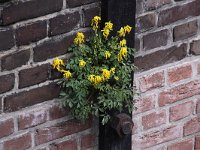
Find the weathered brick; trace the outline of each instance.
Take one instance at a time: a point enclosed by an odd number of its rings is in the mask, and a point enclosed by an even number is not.
[[[2,69],[3,71],[6,70],[10,70],[14,69],[18,67],[20,67],[26,64],[27,64],[28,60],[29,62],[30,56],[30,50],[22,50],[24,51],[15,52],[13,53],[2,57],[1,62]]]
[[[168,74],[167,72],[168,76],[168,82],[171,83],[172,83],[183,80],[184,79],[190,78],[192,75],[192,66],[189,64],[185,64],[187,65],[183,65],[178,67],[174,67],[170,69],[168,69]]]
[[[26,91],[10,95],[10,96],[5,97],[4,104],[4,111],[6,112],[10,112],[19,110],[22,108],[46,101],[49,100],[53,100],[51,99],[55,98],[59,96],[59,90],[60,92],[58,85],[54,83],[52,83],[52,84],[34,89],[30,90],[31,91]]]
[[[189,17],[198,16],[200,11],[200,1],[196,0],[196,1],[191,2],[188,4],[177,6],[167,9],[164,10],[159,13],[158,22],[158,26],[162,26],[170,24],[176,22],[176,21],[184,19]]]
[[[69,113],[69,109],[67,108],[62,108],[56,105],[52,106],[49,110],[49,120],[53,120],[67,116]]]
[[[0,138],[2,138],[11,134],[14,132],[14,123],[12,118],[11,118],[4,120],[0,121]]]
[[[196,108],[196,112],[199,113],[200,113],[200,99],[198,100],[197,101]]]
[[[83,136],[81,138],[81,150],[86,150],[93,147],[97,144],[96,141],[96,136],[91,134]]]
[[[8,91],[12,89],[13,89],[15,82],[15,78],[14,74],[6,74],[8,75],[4,75],[0,76],[0,94]]]
[[[197,136],[195,139],[195,150],[199,150],[200,148],[200,136]]]
[[[148,14],[144,16],[138,17],[136,20],[136,32],[138,32],[138,33],[146,31],[151,29],[155,27],[156,25],[156,17],[155,13],[152,13]]]
[[[35,110],[21,114],[19,115],[18,120],[18,126],[19,130],[21,130],[26,129],[31,127],[36,126],[43,123],[47,121],[47,111],[45,109],[41,109],[39,110]]]
[[[99,0],[80,0],[82,1],[78,0],[66,0],[66,3],[68,7],[75,7],[87,4],[96,2]]]
[[[142,121],[143,129],[146,129],[144,130],[159,126],[166,123],[166,111],[161,111],[159,112],[154,112],[149,114],[142,117]]]
[[[135,105],[136,109],[133,113],[134,114],[141,113],[152,109],[155,108],[155,103],[156,99],[155,95],[152,95],[148,96],[142,97],[137,100],[136,101]]]
[[[177,26],[173,29],[174,42],[175,41],[177,41],[186,39],[193,36],[197,34],[198,28],[198,26],[197,21],[193,21],[191,22]]]
[[[167,45],[168,39],[169,38],[168,34],[168,30],[164,29],[166,30],[163,30],[156,32],[148,34],[143,37],[143,46],[144,50],[148,50],[159,47]]]
[[[194,108],[194,104],[191,100],[190,102],[182,103],[184,104],[179,104],[170,108],[170,117],[169,115],[170,121],[176,121],[186,117],[190,115],[191,114],[192,114]]]
[[[193,150],[193,143],[192,139],[189,140],[180,142],[172,144],[168,146],[168,150]]]
[[[4,28],[6,29],[0,29],[0,42],[1,40],[0,45],[0,51],[9,49],[13,47],[15,43],[14,44],[14,39],[13,30],[9,28]]]
[[[22,69],[19,73],[19,88],[22,88],[33,85],[38,84],[47,80],[49,75],[48,76],[48,71],[49,65],[47,64],[43,64],[45,65],[38,66],[36,67],[23,70]]]
[[[74,35],[69,35],[71,36],[68,36],[62,39],[56,39],[56,40],[54,39],[43,43],[37,46],[33,49],[34,51],[34,61],[37,62],[43,61],[49,59],[47,58],[52,58],[57,56],[65,54],[67,52],[67,48],[72,44],[74,39]]]
[[[77,150],[77,142],[74,140],[67,140],[69,141],[65,141],[60,143],[54,143],[50,146],[50,150]]]
[[[156,9],[164,5],[168,4],[172,2],[171,0],[144,0],[144,8],[147,10],[151,10]]]
[[[180,126],[172,126],[161,130],[157,130],[153,132],[148,133],[141,136],[142,135],[137,135],[133,136],[132,141],[133,146],[134,144],[134,149],[144,149],[158,144],[170,141],[181,137],[182,135],[182,130]]]
[[[143,6],[143,1],[139,0],[136,0],[136,14],[138,15],[143,13],[143,8],[144,4]]]
[[[198,64],[197,65],[197,73],[200,74],[200,63]]]
[[[30,44],[31,42],[35,42],[40,40],[46,37],[47,35],[47,22],[45,21],[38,21],[36,22],[31,23],[27,24],[26,24],[17,28],[15,32],[16,39],[16,43],[18,46],[23,45]]]
[[[63,1],[61,0],[53,1],[55,0],[32,0],[28,1],[18,1],[10,3],[10,4],[3,8],[2,12],[1,13],[2,24],[5,25],[11,24],[22,20],[29,19],[41,16],[55,12],[61,10],[63,5]],[[17,11],[17,15],[16,13]]]
[[[185,137],[186,136],[200,131],[200,117],[196,117],[194,118],[193,118],[184,124],[184,128],[183,129]]]
[[[24,134],[9,140],[4,142],[3,142],[2,146],[3,144],[2,148],[3,146],[3,150],[24,150],[30,148],[32,144],[31,135],[30,133],[25,133],[27,134]]]
[[[186,57],[187,55],[187,45],[185,44],[183,44],[179,47],[174,46],[168,49],[164,50],[162,50],[143,56],[136,57],[134,60],[135,64],[136,67],[137,65],[138,70],[143,71],[141,70],[146,70],[160,66],[166,64],[174,62],[182,59]]]
[[[139,84],[139,88],[141,92],[145,92],[153,89],[159,88],[164,86],[164,71],[160,72],[157,72],[152,74],[146,75],[138,79]]]
[[[134,46],[136,51],[139,51],[140,49],[140,39],[139,38],[135,38],[134,45],[136,46]]]
[[[188,98],[197,94],[200,94],[200,81],[196,80],[198,81],[192,81],[188,83],[180,85],[171,89],[164,91],[162,91],[159,95],[159,106],[164,106],[168,104],[175,103],[173,102],[179,101],[183,99]]]
[[[193,41],[190,46],[191,48],[190,49],[190,53],[192,53],[194,55],[200,55],[200,47],[199,49],[200,45],[200,40],[195,40],[197,41]]]
[[[74,13],[70,13],[59,15],[49,20],[49,35],[52,36],[68,32],[72,31],[80,22],[80,16],[79,12],[72,12]]]
[[[85,130],[89,128],[91,128],[92,121],[90,120],[86,121],[84,124],[79,122],[76,120],[69,120],[69,121],[53,126],[41,128],[42,129],[37,129],[36,132],[35,137],[36,141],[36,145],[42,144],[47,142],[59,138],[69,135]]]
[[[94,16],[99,16],[100,14],[100,7],[91,7],[93,8],[85,9],[83,10],[84,14],[84,27],[88,27],[91,26],[91,20],[92,20]]]
[[[0,97],[0,115],[3,111],[3,97]]]

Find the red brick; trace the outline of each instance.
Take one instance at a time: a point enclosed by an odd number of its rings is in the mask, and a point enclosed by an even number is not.
[[[30,133],[27,133],[12,139],[4,142],[3,145],[3,150],[24,150],[30,148],[32,144],[31,135]]]
[[[9,28],[4,28],[6,29],[1,29],[0,32],[0,42],[1,40],[0,45],[0,51],[9,49],[13,47],[14,45],[14,39],[13,30]]]
[[[24,113],[20,115],[19,114],[18,121],[18,126],[20,130],[21,130],[35,126],[36,126],[43,123],[47,121],[47,113],[45,109],[40,109],[42,110],[36,110],[29,112]]]
[[[177,26],[173,29],[174,35],[174,41],[183,40],[193,36],[197,34],[198,28],[198,26],[197,21],[193,21],[191,22]]]
[[[78,149],[77,146],[77,142],[74,140],[68,140],[70,141],[65,141],[61,143],[55,143],[50,146],[50,150],[77,150]]]
[[[144,129],[148,129],[159,126],[166,123],[166,113],[165,111],[162,111],[158,112],[154,112],[142,117],[142,124]]]
[[[197,73],[200,74],[200,62],[197,66]]]
[[[184,128],[184,135],[186,136],[200,131],[200,117],[196,117],[194,118],[189,121],[185,123]]]
[[[182,135],[182,130],[180,126],[170,126],[172,127],[168,127],[168,128],[148,133],[141,136],[142,135],[139,135],[133,136],[132,141],[133,139],[132,144],[134,145],[134,149],[143,149],[154,146],[158,144],[170,141],[181,137]]]
[[[196,80],[197,81],[192,81],[188,83],[180,85],[171,89],[164,91],[159,94],[159,106],[164,106],[168,104],[169,104],[179,101],[183,99],[188,98],[195,95],[200,94],[200,81]]]
[[[31,0],[29,1],[19,1],[10,3],[5,7],[3,7],[3,9],[1,12],[1,14],[2,24],[5,25],[11,24],[19,21],[33,18],[41,16],[55,12],[61,10],[63,5],[63,1],[61,0],[53,1],[55,0]],[[17,15],[16,13],[17,11]]]
[[[177,6],[167,9],[164,10],[159,13],[158,21],[158,25],[161,26],[168,25],[177,21],[180,20],[190,17],[194,16],[198,16],[200,11],[200,1],[196,0],[196,1],[191,2],[188,4]]]
[[[177,67],[173,67],[173,68],[168,70],[168,82],[171,83],[172,83],[183,80],[184,79],[190,78],[192,75],[192,66],[189,64],[185,65],[184,65]]]
[[[37,84],[44,82],[48,79],[49,74],[48,73],[49,69],[49,65],[47,64],[46,64],[32,68],[21,70],[19,73],[19,88],[22,88]]]
[[[60,55],[66,54],[67,50],[68,47],[72,44],[74,39],[74,35],[70,35],[64,38],[55,40],[55,39],[50,40],[43,43],[37,46],[33,49],[34,51],[34,61],[37,62],[44,61],[48,59],[49,58],[53,58]]]
[[[63,137],[69,135],[83,131],[89,128],[91,128],[92,122],[91,120],[86,121],[84,124],[81,123],[76,120],[70,120],[68,121],[54,126],[46,127],[39,129],[36,130],[35,138],[36,140],[36,145],[42,144],[47,142],[50,141]]]
[[[191,48],[190,49],[190,53],[192,53],[194,55],[200,55],[200,47],[199,49],[200,45],[200,40],[196,40],[192,42],[190,46]]]
[[[138,17],[136,20],[136,32],[138,32],[138,33],[146,31],[151,29],[155,27],[156,25],[156,17],[155,13],[152,13],[148,14],[144,16]]]
[[[187,55],[187,46],[186,44],[182,44],[182,45],[178,47],[179,46],[174,46],[170,48],[166,49],[164,49],[157,51],[153,53],[142,56],[136,57],[134,60],[135,66],[137,66],[138,70],[143,71],[143,70],[147,70],[153,68],[177,61],[178,61],[186,57]]]
[[[71,7],[75,7],[87,4],[96,2],[99,0],[80,0],[82,1],[78,0],[66,0],[66,2],[67,6]]]
[[[193,150],[193,141],[191,140],[186,140],[188,141],[184,141],[169,145],[168,148],[168,150]]]
[[[168,34],[168,30],[165,29],[165,30],[158,31],[153,33],[148,34],[143,37],[143,46],[144,50],[148,50],[163,46],[166,46],[168,41],[169,36]]]
[[[82,137],[81,138],[81,150],[86,150],[93,147],[97,144],[96,141],[96,136],[95,135],[89,134],[90,135],[86,135]]]
[[[36,22],[31,23],[27,24],[26,24],[17,28],[15,32],[16,33],[15,38],[16,36],[16,43],[18,46],[23,45],[30,44],[31,42],[35,42],[40,40],[46,37],[47,35],[47,22],[45,21],[38,21]]]
[[[199,113],[200,113],[200,100],[198,100],[196,106],[196,112]]]
[[[24,51],[15,52],[8,55],[2,57],[1,62],[2,69],[3,71],[6,70],[10,70],[14,69],[18,67],[20,67],[27,64],[30,58],[30,50],[22,50]]]
[[[19,110],[23,108],[37,104],[48,100],[51,100],[58,97],[60,91],[58,86],[56,83],[52,83],[50,84],[45,86],[30,90],[31,91],[26,91],[10,95],[10,96],[5,97],[4,104],[4,108],[5,112],[10,112]]]
[[[155,108],[155,100],[156,102],[155,98],[156,99],[155,95],[149,95],[151,96],[142,97],[135,101],[137,102],[135,104],[136,110],[132,113],[135,114],[147,111],[152,109]]]
[[[197,136],[195,139],[195,150],[200,150],[200,136]]]
[[[13,82],[15,82],[15,78],[14,74],[6,74],[8,75],[4,75],[0,76],[0,84],[1,82],[0,87],[0,94],[11,90],[12,89],[13,89],[15,83]]]
[[[62,108],[56,105],[52,106],[49,110],[49,119],[52,120],[58,119],[66,116],[69,114],[69,109],[67,108]]]
[[[50,36],[52,36],[68,32],[72,31],[76,26],[77,28],[78,23],[80,23],[80,16],[79,12],[72,12],[74,13],[70,13],[59,15],[49,20],[49,32]]]
[[[192,114],[194,108],[194,104],[191,100],[191,102],[187,102],[182,104],[179,104],[170,108],[170,121],[176,121],[186,117],[190,115],[191,114]]]
[[[172,2],[171,0],[148,0],[144,1],[145,8],[146,10],[150,10],[158,8],[164,5],[168,4]]]
[[[148,75],[146,75],[138,79],[139,84],[139,88],[141,92],[145,92],[153,89],[159,88],[164,86],[164,72],[162,71],[163,72],[158,72]]]
[[[93,8],[85,9],[83,10],[84,16],[84,27],[90,27],[91,25],[91,20],[92,20],[94,16],[99,16],[100,14],[100,7],[91,7]]]
[[[2,138],[11,134],[14,132],[14,123],[12,118],[11,118],[9,119],[8,119],[0,121],[0,138]]]

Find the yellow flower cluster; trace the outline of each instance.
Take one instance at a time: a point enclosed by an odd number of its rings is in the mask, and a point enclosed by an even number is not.
[[[128,25],[124,26],[126,27],[121,27],[121,29],[117,32],[119,33],[119,37],[125,37],[127,32],[129,34],[131,31],[132,29],[133,28]]]
[[[53,62],[52,66],[54,67],[52,68],[59,70],[57,71],[61,71],[61,67],[65,65],[64,64],[63,60],[62,60],[57,57]]]
[[[102,30],[104,38],[107,39],[109,35],[111,30],[113,30],[113,24],[109,21],[110,22],[106,22],[105,25],[104,29]]]
[[[114,74],[115,74],[115,68],[111,68],[111,70],[103,69],[102,70],[102,75],[101,76],[99,75],[92,75],[94,74],[90,75],[89,75],[88,79],[92,84],[97,85],[109,79],[110,79],[111,75]]]
[[[79,67],[83,68],[84,66],[85,68],[86,62],[84,60],[79,60]]]
[[[127,52],[127,47],[121,47],[120,51],[118,55],[118,60],[120,63],[123,59],[124,58],[127,56],[128,50]]]
[[[97,16],[95,16],[92,20],[91,26],[93,27],[93,30],[97,30],[99,27],[99,22],[101,21],[101,17]]]
[[[75,39],[74,40],[74,44],[77,45],[83,44],[85,40],[85,37],[83,33],[82,32],[78,32]]]
[[[104,55],[106,59],[107,59],[111,57],[111,53],[109,51],[105,51]]]
[[[125,39],[124,39],[120,41],[120,46],[122,47],[126,46],[126,42],[127,43]]]
[[[72,77],[72,75],[70,71],[62,70],[63,74],[64,77],[68,79]]]

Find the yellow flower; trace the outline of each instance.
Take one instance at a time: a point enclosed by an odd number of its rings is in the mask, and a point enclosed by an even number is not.
[[[106,59],[107,59],[111,57],[111,53],[109,51],[105,51],[104,55]]]
[[[101,17],[97,16],[95,16],[92,20],[91,26],[93,27],[93,30],[97,30],[99,27],[99,22],[101,21]]]
[[[118,60],[120,63],[123,59],[120,53],[118,55]]]
[[[126,40],[124,39],[120,41],[120,46],[122,47],[126,46]]]
[[[79,60],[79,67],[85,67],[86,63],[84,60]]]
[[[115,70],[117,70],[113,67],[114,68],[110,68],[112,69],[110,70],[112,74],[115,74]]]
[[[74,40],[74,44],[79,45],[83,43],[84,43],[85,40],[84,39],[85,37],[83,33],[82,32],[78,32],[75,39]]]
[[[119,79],[119,77],[115,76],[114,79],[118,81]]]
[[[64,64],[63,60],[62,60],[57,57],[53,62],[52,66],[54,67],[52,68],[59,70],[57,71],[61,71],[61,66],[64,66]]]
[[[124,29],[125,28],[120,27],[122,28],[118,31],[120,37],[125,37],[125,33],[126,33]]]
[[[126,33],[130,33],[132,29],[133,28],[128,25],[127,24],[124,28],[124,29]]]
[[[105,29],[103,30],[102,30],[104,38],[107,39],[110,33],[110,30],[109,29]]]
[[[113,22],[112,24],[109,20],[109,22],[106,22],[105,25],[104,29],[113,30]]]
[[[95,76],[94,84],[96,85],[102,82],[103,81],[101,76]]]
[[[102,69],[102,75],[104,79],[105,80],[109,79],[111,75],[111,71],[110,71],[106,69]]]
[[[69,71],[63,70],[63,76],[68,79],[72,76],[71,72]]]
[[[125,58],[126,57],[128,50],[127,52],[127,47],[122,47],[120,50],[120,52],[121,56]]]

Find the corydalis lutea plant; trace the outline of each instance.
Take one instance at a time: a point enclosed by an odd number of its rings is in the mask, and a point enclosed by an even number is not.
[[[131,112],[134,106],[133,99],[133,95],[132,78],[131,74],[134,68],[131,59],[133,55],[134,49],[127,47],[127,43],[125,38],[127,34],[131,33],[132,28],[128,25],[121,28],[118,32],[116,36],[109,37],[113,29],[113,24],[110,22],[106,22],[104,28],[100,31],[100,23],[101,19],[99,16],[95,16],[92,20],[91,26],[94,31],[94,35],[90,36],[86,41],[85,35],[81,32],[78,32],[74,40],[74,42],[68,50],[74,53],[72,58],[65,65],[63,60],[56,58],[53,63],[53,68],[62,73],[63,77],[59,82],[62,90],[60,96],[62,97],[61,104],[64,107],[69,106],[74,117],[83,121],[89,118],[90,114],[98,117],[102,117],[102,124],[106,123],[110,120],[109,110],[117,110],[121,111],[125,108]]]

